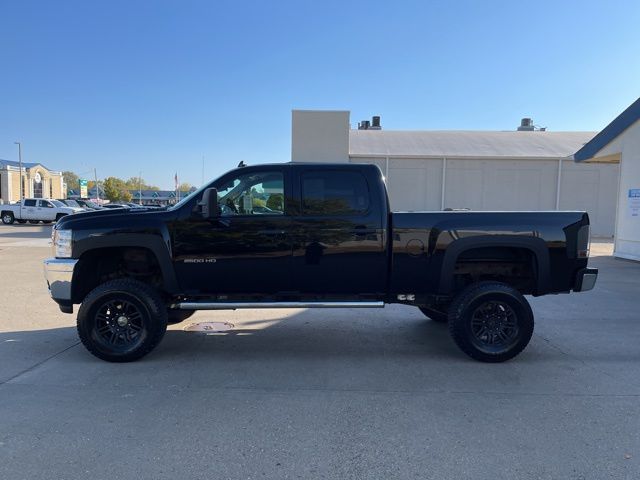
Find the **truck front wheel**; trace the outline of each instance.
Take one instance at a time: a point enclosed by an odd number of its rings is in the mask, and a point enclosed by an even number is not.
[[[520,292],[506,284],[498,282],[486,281],[469,285],[455,297],[449,309],[449,328],[451,336],[461,350],[474,359],[485,362],[502,362],[517,356],[528,344],[534,331],[534,318],[530,305]]]
[[[133,279],[115,279],[99,285],[86,296],[78,312],[77,327],[79,336],[86,349],[100,359],[112,362],[128,362],[140,359],[154,349],[160,342],[166,332],[167,324],[167,312],[161,297],[152,287]]]
[[[13,213],[9,212],[4,212],[2,215],[2,220],[3,224],[7,224],[8,225],[13,224],[15,219]]]

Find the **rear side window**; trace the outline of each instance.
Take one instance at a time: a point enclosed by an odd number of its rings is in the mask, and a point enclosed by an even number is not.
[[[369,194],[366,180],[360,172],[331,171],[302,173],[302,212],[306,215],[353,215],[365,213],[369,207]]]
[[[24,201],[24,206],[27,207],[35,207],[36,205],[36,200],[30,199],[28,199]]]

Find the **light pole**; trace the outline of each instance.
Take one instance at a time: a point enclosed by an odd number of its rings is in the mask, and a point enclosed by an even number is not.
[[[141,170],[139,173],[139,205],[142,205],[141,198]]]
[[[22,207],[23,201],[23,185],[22,164],[21,142],[16,142],[13,143],[18,145],[19,155],[19,167],[20,185],[19,189],[20,195],[20,203]]]

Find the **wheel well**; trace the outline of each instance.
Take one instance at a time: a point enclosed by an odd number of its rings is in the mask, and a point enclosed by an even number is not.
[[[109,280],[120,278],[133,278],[149,285],[162,292],[163,288],[163,275],[157,257],[150,249],[142,247],[112,247],[96,249],[86,252],[81,256],[75,269],[72,284],[72,303],[80,303],[89,292],[99,285]]]
[[[518,290],[523,294],[532,294],[536,292],[538,272],[536,255],[530,249],[519,247],[494,246],[474,248],[463,251],[457,258],[454,268],[454,290],[459,290],[472,283],[489,280],[499,281],[510,285]]]

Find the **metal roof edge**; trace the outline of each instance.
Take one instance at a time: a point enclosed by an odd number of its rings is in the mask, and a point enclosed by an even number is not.
[[[579,150],[574,155],[574,159],[578,162],[593,158],[596,154],[638,120],[640,119],[640,97],[634,102],[611,122],[592,139],[588,142]]]

